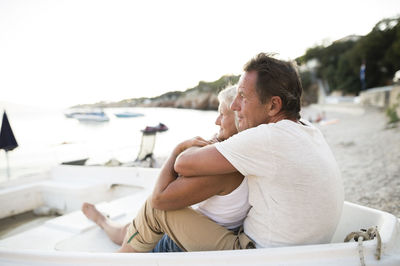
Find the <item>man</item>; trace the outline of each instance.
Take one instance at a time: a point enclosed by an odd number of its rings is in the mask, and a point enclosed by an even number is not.
[[[240,133],[223,142],[199,148],[189,148],[180,154],[175,163],[175,171],[185,177],[222,175],[238,171],[249,178],[249,201],[252,206],[244,223],[244,232],[236,235],[187,209],[170,212],[155,210],[148,201],[130,227],[131,237],[124,242],[134,251],[144,252],[150,249],[158,239],[160,234],[166,232],[184,251],[251,248],[253,240],[257,247],[271,247],[275,246],[328,243],[334,233],[340,217],[343,203],[343,189],[339,170],[333,156],[320,131],[307,122],[300,121],[300,100],[302,89],[298,74],[291,63],[275,59],[262,52],[244,66],[244,72],[238,84],[237,95],[231,106],[237,113]]]

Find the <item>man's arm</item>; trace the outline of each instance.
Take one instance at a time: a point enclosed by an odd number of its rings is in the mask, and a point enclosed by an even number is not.
[[[202,201],[221,192],[225,191],[228,183],[234,183],[241,180],[241,175],[238,173],[220,176],[220,178],[216,178],[213,176],[207,176],[190,178],[180,177],[177,178],[177,174],[174,170],[174,163],[181,150],[179,146],[174,149],[172,153],[162,168],[152,195],[152,204],[154,208],[165,210],[173,210],[183,208]]]
[[[226,190],[227,184],[237,183],[237,185],[240,185],[240,179],[236,177],[243,177],[237,171],[236,173],[223,175],[217,177],[215,176],[193,177],[189,178],[183,177],[179,177],[168,185],[164,190],[152,195],[152,206],[157,209],[164,210],[175,210],[190,206],[203,201]]]
[[[178,175],[174,170],[174,166],[177,156],[187,148],[195,146],[202,147],[210,143],[199,137],[197,137],[192,139],[184,141],[174,148],[167,160],[162,167],[157,181],[154,188],[153,193],[153,197],[157,195],[166,189],[166,188],[171,182],[175,181]]]
[[[214,145],[210,145],[202,147],[192,147],[187,149],[178,156],[175,163],[174,168],[176,172],[182,175],[187,177],[196,176],[221,175],[236,172],[237,171],[229,161],[216,149]]]

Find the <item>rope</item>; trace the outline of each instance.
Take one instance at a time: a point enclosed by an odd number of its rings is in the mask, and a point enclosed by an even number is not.
[[[360,259],[361,266],[365,266],[364,254],[363,251],[362,242],[368,240],[373,240],[376,236],[377,240],[377,246],[375,254],[375,258],[380,261],[381,256],[381,252],[382,248],[381,243],[381,238],[378,230],[376,226],[368,229],[361,229],[360,231],[356,232],[352,232],[345,237],[344,242],[349,242],[352,238],[353,240],[358,242],[358,251]]]

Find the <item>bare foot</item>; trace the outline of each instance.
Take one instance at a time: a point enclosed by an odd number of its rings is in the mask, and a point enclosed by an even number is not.
[[[82,206],[82,211],[88,219],[89,219],[94,222],[98,225],[103,228],[103,225],[107,218],[107,217],[100,212],[96,209],[95,205],[88,203],[84,202]]]

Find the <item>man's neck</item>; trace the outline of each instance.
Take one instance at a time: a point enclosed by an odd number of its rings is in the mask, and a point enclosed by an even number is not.
[[[269,119],[268,123],[276,123],[282,120],[289,120],[297,123],[298,121],[299,120],[289,118],[282,113],[278,113],[278,114],[274,116]]]

